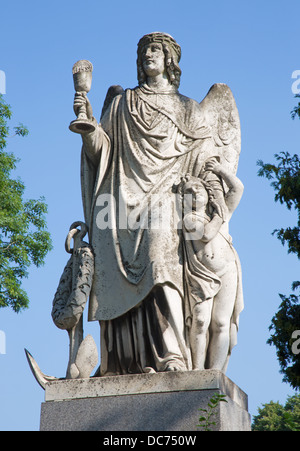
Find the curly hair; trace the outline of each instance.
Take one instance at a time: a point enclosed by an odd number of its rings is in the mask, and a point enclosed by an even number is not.
[[[178,89],[180,84],[181,70],[179,66],[180,55],[181,55],[179,46],[168,34],[153,33],[153,34],[144,36],[140,41],[138,45],[137,58],[137,75],[139,86],[143,84],[147,81],[147,77],[144,71],[143,66],[143,59],[142,55],[144,47],[149,43],[152,36],[155,36],[155,41],[161,43],[165,57],[165,62],[167,75],[170,83]],[[176,45],[175,47],[174,42]]]
[[[198,177],[193,176],[189,174],[184,175],[186,176],[181,177],[181,181],[178,187],[178,192],[183,199],[185,189],[185,185],[190,182],[199,183],[204,187],[207,192],[208,196],[208,205],[210,209],[215,211],[223,220],[224,216],[226,210],[227,210],[224,198],[224,191],[220,189],[219,185],[217,187],[210,183]]]

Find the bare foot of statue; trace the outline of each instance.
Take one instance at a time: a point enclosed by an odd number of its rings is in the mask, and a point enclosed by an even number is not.
[[[166,367],[165,371],[181,371],[182,369],[179,365],[173,362],[171,363],[169,363]]]

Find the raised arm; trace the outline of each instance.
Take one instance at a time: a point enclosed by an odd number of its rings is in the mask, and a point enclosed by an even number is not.
[[[225,200],[230,216],[238,205],[241,199],[244,189],[244,185],[234,174],[230,172],[219,163],[215,160],[211,160],[206,163],[205,168],[206,171],[210,171],[221,177],[227,185],[229,189],[225,196]]]
[[[75,114],[77,115],[79,110],[83,107],[86,108],[86,114],[89,120],[94,123],[95,127],[95,131],[88,133],[81,133],[84,148],[87,156],[93,165],[97,166],[99,163],[104,136],[106,137],[106,135],[100,124],[98,124],[96,120],[93,116],[93,113],[91,105],[85,93],[76,92],[74,100],[74,106],[73,106]]]
[[[220,229],[223,223],[223,219],[217,214],[215,214],[212,219],[209,223],[205,225],[203,235],[201,239],[202,242],[207,243],[213,239],[216,236]]]

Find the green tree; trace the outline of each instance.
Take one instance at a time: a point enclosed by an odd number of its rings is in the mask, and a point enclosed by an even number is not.
[[[291,111],[291,115],[294,120],[297,115],[300,119],[300,102],[298,102],[298,105]],[[295,96],[296,98],[300,98],[300,94],[296,94]]]
[[[252,428],[253,431],[300,431],[300,394],[288,397],[286,404],[284,406],[277,402],[271,402],[263,405],[263,407],[258,409],[258,415],[253,417]]]
[[[5,151],[9,134],[8,122],[12,116],[11,108],[4,100],[0,94],[0,307],[10,307],[16,312],[28,307],[29,301],[27,294],[22,288],[22,279],[28,277],[28,268],[32,264],[38,267],[44,263],[45,256],[52,247],[50,235],[46,228],[45,216],[47,212],[47,206],[42,197],[37,200],[24,200],[25,184],[19,179],[13,179],[11,174],[16,168],[18,160],[13,154]],[[14,135],[21,136],[27,136],[28,130],[20,124],[14,128]]]
[[[299,345],[296,346],[297,343],[293,335],[295,331],[300,331],[300,311],[299,296],[292,294],[287,297],[281,294],[280,295],[282,301],[277,312],[272,319],[272,320],[269,330],[273,332],[267,342],[267,343],[276,347],[276,352],[280,367],[280,371],[284,376],[283,381],[288,383],[296,390],[300,390],[300,352]],[[295,345],[296,350],[294,350],[293,345]]]
[[[291,227],[275,229],[273,233],[280,240],[283,245],[287,245],[288,253],[294,253],[300,260],[300,160],[297,154],[291,155],[287,152],[282,152],[275,155],[276,164],[266,164],[260,160],[257,163],[260,168],[258,172],[259,176],[267,178],[270,182],[275,191],[275,201],[285,205],[290,210],[294,210],[297,214],[297,223]],[[293,332],[300,329],[300,296],[294,293],[288,296],[280,294],[281,302],[279,309],[273,318],[269,329],[272,333],[267,343],[275,346],[276,350],[281,372],[284,376],[283,380],[288,383],[295,389],[300,389],[300,354],[293,351]],[[298,115],[300,119],[300,102],[291,113],[293,119]],[[294,281],[291,288],[295,292],[300,286],[300,281]]]
[[[287,152],[282,152],[279,154],[275,154],[275,158],[278,164],[265,164],[260,159],[257,163],[260,168],[258,172],[258,176],[265,177],[271,181],[271,185],[275,191],[275,202],[279,201],[281,204],[285,204],[289,210],[294,209],[297,213],[297,225],[291,227],[276,229],[273,232],[282,243],[288,245],[288,252],[296,254],[299,259],[300,257],[300,161],[298,155],[296,154],[292,156]]]

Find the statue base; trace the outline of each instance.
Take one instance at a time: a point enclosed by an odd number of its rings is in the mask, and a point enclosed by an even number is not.
[[[251,425],[250,416],[248,412],[248,397],[243,391],[221,372],[217,370],[206,370],[202,371],[170,372],[148,374],[128,375],[70,380],[59,380],[48,382],[45,389],[45,401],[41,407],[41,416],[40,431],[202,431],[205,427],[199,427],[199,417],[205,415],[198,409],[207,409],[210,398],[216,393],[226,395],[227,402],[220,402],[214,410],[214,415],[209,420],[216,423],[208,428],[213,431],[251,431]]]

